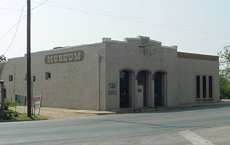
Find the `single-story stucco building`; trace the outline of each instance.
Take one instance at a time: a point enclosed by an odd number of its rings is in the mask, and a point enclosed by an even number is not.
[[[148,37],[141,36],[136,38],[126,38],[125,41],[118,41],[107,38],[103,38],[102,42],[88,45],[65,47],[57,47],[51,50],[32,53],[32,66],[33,96],[42,95],[42,106],[98,110],[109,110],[113,111],[125,108],[130,109],[138,109],[159,106],[171,107],[175,106],[195,104],[205,102],[217,102],[220,100],[219,95],[219,82],[218,78],[219,72],[219,65],[218,56],[214,56],[181,52],[177,52],[177,46],[163,46],[161,42],[152,40]],[[26,95],[26,57],[10,58],[6,63],[0,64],[0,79],[4,80],[8,98],[14,101],[16,95]]]

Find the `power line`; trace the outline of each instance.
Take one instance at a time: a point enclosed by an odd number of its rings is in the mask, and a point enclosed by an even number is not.
[[[88,15],[95,15],[111,18],[119,19],[125,21],[138,21],[136,22],[140,21],[139,22],[143,21],[143,18],[139,17],[131,16],[119,16],[112,14],[111,13],[111,12],[99,10],[94,10],[94,12],[90,12],[87,10],[81,8],[71,7],[65,7],[61,6],[55,2],[53,0],[52,3],[47,5],[50,7],[61,9],[63,9],[71,11],[75,11],[75,12],[77,11],[83,14]],[[50,3],[50,0],[49,1]]]
[[[20,9],[13,8],[1,7],[0,6],[0,10],[5,11],[13,11],[20,12]]]
[[[3,55],[5,55],[9,50],[12,46],[16,38],[20,25],[21,22],[23,17],[24,7],[26,6],[23,6],[21,10],[21,12],[19,16],[18,20],[15,26],[16,26],[16,29],[14,34],[11,40],[10,41],[10,42],[7,49],[4,51]]]
[[[34,10],[46,4],[49,0],[44,0],[44,1],[40,3],[36,6],[31,9]]]
[[[130,21],[138,23],[146,23],[145,17],[127,16],[119,16],[115,14],[112,14],[112,11],[97,10],[93,10],[92,12],[82,8],[70,7],[65,7],[59,3],[53,0],[49,0],[50,3],[47,5],[50,7],[71,11],[79,12],[86,15],[94,15],[101,16],[109,18],[116,19],[123,21],[127,21],[130,22]],[[174,28],[180,28],[182,31],[187,32],[193,32],[193,27],[195,26],[188,24],[190,25],[178,24],[173,23],[170,27],[174,27],[172,28],[170,28],[166,26],[167,23],[154,22],[153,24],[151,21],[151,24],[158,27],[164,27],[163,29],[173,30]],[[209,35],[205,32],[198,32],[203,36],[207,36]],[[146,22],[148,23],[150,23],[150,22]]]
[[[9,30],[0,37],[0,41],[4,39],[17,25],[17,23],[15,23],[15,24],[11,26]]]
[[[21,21],[27,16],[25,14],[23,17],[24,7],[26,6],[23,6],[21,10],[20,15],[18,20],[15,24],[11,26],[9,30],[0,37],[0,41],[4,39],[16,26],[16,28],[15,32],[11,40],[10,39],[10,43],[7,48],[4,52],[3,55],[4,55],[10,50],[12,45],[16,38],[16,36],[18,32]],[[38,9],[40,7],[44,5],[48,2],[48,0],[44,0],[44,1],[40,3],[36,6],[33,7],[32,10]]]

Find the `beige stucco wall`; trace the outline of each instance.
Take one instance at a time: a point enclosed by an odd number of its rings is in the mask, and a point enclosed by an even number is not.
[[[212,76],[213,78],[213,101],[219,101],[219,65],[218,61],[212,60],[193,59],[187,58],[183,58],[179,57],[178,60],[178,64],[177,66],[179,78],[178,76],[178,100],[180,105],[184,105],[198,103],[201,101],[205,101],[202,97],[202,76],[207,76],[205,77]],[[197,75],[201,76],[200,89],[201,93],[201,97],[200,101],[196,99],[196,77]],[[206,100],[208,100],[209,99],[208,94],[208,77],[207,80],[207,95]]]
[[[165,98],[165,106],[177,106],[177,85],[174,84],[177,83],[177,71],[175,66],[177,65],[177,52],[176,48],[170,47],[171,48],[162,46],[157,42],[150,42],[149,46],[145,48],[148,49],[145,55],[143,53],[143,49],[139,47],[142,43],[139,39],[134,39],[132,40],[128,40],[128,42],[110,41],[106,43],[106,80],[107,84],[114,81],[117,85],[117,95],[108,95],[108,92],[106,92],[107,96],[106,104],[108,109],[114,110],[118,110],[120,101],[119,86],[119,79],[120,71],[125,70],[131,70],[134,74],[136,79],[138,71],[146,70],[150,72],[152,77],[156,71],[162,71],[167,73],[167,98]],[[148,101],[149,101],[150,106],[154,107],[154,96],[153,89],[151,89],[151,96]],[[132,98],[137,100],[132,106],[133,107],[137,106],[138,101],[137,94],[133,94]],[[135,79],[135,84],[133,92],[137,91],[137,82]],[[150,87],[153,88],[154,80],[151,78]],[[108,91],[108,85],[107,88]]]
[[[98,109],[104,110],[105,108],[104,101],[105,103],[104,84],[105,78],[103,77],[105,72],[104,53],[104,44],[100,43],[101,44],[88,45],[77,47],[73,47],[65,49],[60,49],[48,51],[33,53],[32,56],[32,76],[36,76],[36,80],[33,84],[33,96],[37,96],[42,95],[43,98],[42,103],[43,106],[57,107],[74,108],[87,109],[100,110]],[[7,89],[8,98],[9,96],[13,101],[16,94],[21,95],[26,95],[26,86],[25,73],[26,68],[25,57],[20,58],[10,59],[4,68],[2,73],[1,78],[5,80],[5,85]],[[65,52],[70,52],[77,50],[84,50],[84,60],[77,62],[64,63],[50,64],[45,64],[45,55],[54,54]],[[100,66],[100,88],[99,85],[99,76],[98,72],[99,60],[98,56],[102,56],[102,60]],[[51,80],[45,80],[45,72],[51,72]],[[8,81],[9,74],[14,74],[14,81],[10,82]]]
[[[137,93],[138,85],[136,77],[139,71],[149,71],[149,88],[148,107],[154,107],[154,73],[160,71],[165,73],[165,92],[164,106],[170,107],[174,106],[199,103],[205,100],[200,99],[198,102],[196,96],[196,75],[200,75],[213,76],[213,93],[214,101],[218,101],[219,97],[218,60],[208,58],[213,58],[213,56],[207,56],[201,55],[194,57],[188,53],[179,56],[177,51],[177,47],[173,46],[172,47],[164,46],[160,42],[148,39],[148,37],[140,37],[136,38],[129,38],[124,41],[115,41],[108,38],[101,43],[86,45],[69,47],[33,53],[32,56],[32,76],[36,76],[36,80],[33,84],[33,96],[43,95],[42,106],[57,107],[99,110],[120,110],[120,90],[119,86],[120,76],[120,71],[124,70],[128,70],[132,72],[131,97],[131,108],[136,109],[143,108],[143,98],[140,98]],[[26,82],[25,78],[26,72],[26,59],[24,57],[10,59],[4,66],[0,75],[0,79],[5,80],[5,85],[7,89],[8,98],[14,101],[14,95],[26,95]],[[70,52],[83,49],[85,55],[83,61],[65,63],[45,64],[45,55],[56,54],[66,52]],[[51,75],[51,80],[45,80],[45,73],[50,71]],[[14,81],[9,82],[9,76],[11,73],[14,77]],[[111,91],[110,84],[115,84]]]

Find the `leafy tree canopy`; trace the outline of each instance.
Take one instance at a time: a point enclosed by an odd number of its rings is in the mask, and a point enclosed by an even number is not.
[[[1,55],[0,58],[0,64],[2,62],[6,62],[7,60],[5,56],[3,55]]]
[[[230,80],[230,45],[225,47],[219,52],[220,62],[220,74],[225,76],[226,78]]]
[[[219,59],[220,63],[220,94],[221,98],[230,99],[230,46],[227,46],[223,48],[219,53],[220,61]]]

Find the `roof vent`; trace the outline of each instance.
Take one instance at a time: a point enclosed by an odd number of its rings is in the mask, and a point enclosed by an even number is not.
[[[103,40],[101,41],[106,42],[113,40],[112,39],[108,37],[105,37],[101,39]]]

